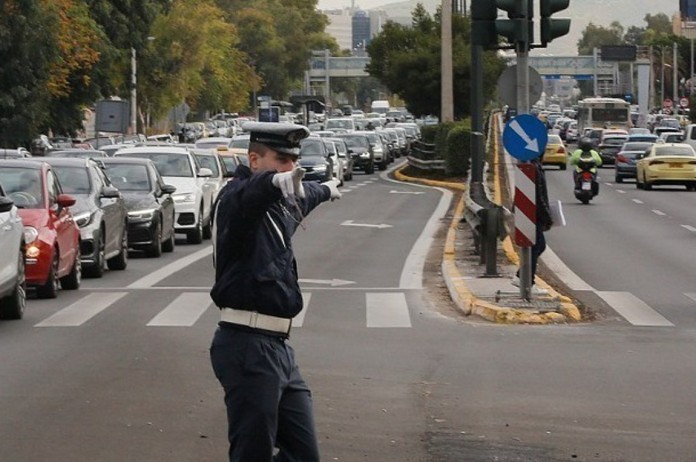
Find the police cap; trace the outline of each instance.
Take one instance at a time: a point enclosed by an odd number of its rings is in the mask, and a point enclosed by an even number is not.
[[[287,123],[265,122],[247,122],[242,125],[243,130],[250,133],[250,142],[260,143],[265,145],[279,153],[296,156],[300,155],[300,141],[310,135],[309,131],[305,126]]]

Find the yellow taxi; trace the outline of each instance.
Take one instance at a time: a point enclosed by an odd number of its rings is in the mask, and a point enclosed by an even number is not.
[[[548,134],[548,140],[542,159],[542,165],[557,165],[562,170],[566,170],[567,166],[567,150],[562,140],[559,135]]]
[[[656,143],[646,153],[637,155],[636,172],[636,185],[638,189],[650,190],[655,185],[683,185],[690,191],[696,191],[696,152],[690,145],[682,143]]]

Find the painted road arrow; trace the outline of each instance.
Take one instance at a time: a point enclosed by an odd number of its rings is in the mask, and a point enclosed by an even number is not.
[[[353,226],[360,227],[377,228],[382,229],[387,228],[391,228],[392,226],[393,225],[383,224],[377,224],[379,225],[372,224],[368,224],[354,223],[353,220],[347,220],[340,224],[343,226]]]
[[[316,284],[329,285],[333,287],[336,286],[343,286],[352,284],[356,284],[354,281],[350,281],[338,279],[325,280],[321,279],[299,279],[300,283],[312,284]]]
[[[411,191],[405,191],[391,190],[390,193],[393,194],[411,194],[416,195],[425,194],[425,192]]]

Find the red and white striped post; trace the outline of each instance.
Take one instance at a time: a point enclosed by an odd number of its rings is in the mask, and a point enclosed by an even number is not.
[[[514,198],[515,210],[515,241],[520,247],[520,265],[519,269],[520,295],[524,300],[530,300],[533,283],[533,277],[531,269],[531,248],[536,242],[536,167],[530,163],[518,163],[515,178],[515,194]]]
[[[533,164],[525,163],[519,163],[516,170],[514,203],[515,207],[515,243],[521,247],[531,247],[536,241],[536,169]]]

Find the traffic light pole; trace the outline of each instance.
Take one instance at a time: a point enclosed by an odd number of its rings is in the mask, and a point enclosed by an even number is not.
[[[517,114],[525,114],[529,113],[530,104],[529,97],[529,65],[528,61],[529,47],[529,21],[526,20],[522,22],[522,34],[525,40],[516,42],[517,68],[516,66],[517,76],[516,88],[517,100]],[[520,267],[519,271],[520,289],[520,296],[526,300],[530,300],[531,287],[533,283],[531,271],[531,247],[520,247]],[[522,0],[522,12],[528,12],[528,2],[533,0]]]

